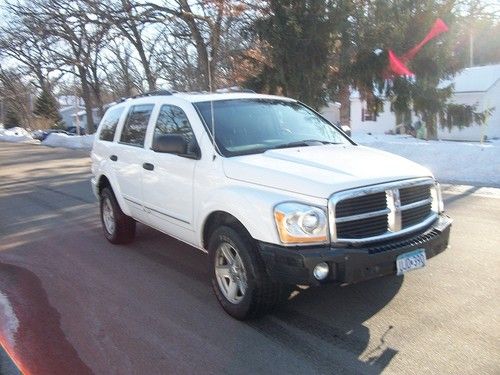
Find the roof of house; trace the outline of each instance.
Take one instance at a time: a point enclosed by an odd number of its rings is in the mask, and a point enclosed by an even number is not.
[[[454,85],[454,93],[463,92],[487,92],[500,78],[500,64],[495,65],[490,65],[467,68],[459,72],[456,76],[449,80],[443,81],[440,86],[447,86],[452,82]]]

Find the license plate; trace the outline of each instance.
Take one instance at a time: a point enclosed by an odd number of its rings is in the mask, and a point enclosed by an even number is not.
[[[426,264],[426,254],[424,249],[418,249],[413,251],[399,255],[396,260],[397,270],[397,275],[402,275],[407,272],[416,269],[423,268]]]

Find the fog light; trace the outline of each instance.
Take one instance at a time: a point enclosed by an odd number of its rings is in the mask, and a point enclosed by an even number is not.
[[[324,280],[328,275],[329,271],[329,267],[327,263],[323,262],[319,263],[314,267],[313,273],[314,277],[318,280]]]

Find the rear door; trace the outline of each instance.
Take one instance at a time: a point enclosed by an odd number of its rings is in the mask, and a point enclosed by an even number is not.
[[[145,104],[138,104],[130,106],[128,113],[120,133],[119,140],[116,144],[114,152],[116,176],[122,196],[128,205],[133,216],[141,219],[144,215],[142,196],[142,174],[145,155],[144,143],[147,129],[155,104],[147,103]]]

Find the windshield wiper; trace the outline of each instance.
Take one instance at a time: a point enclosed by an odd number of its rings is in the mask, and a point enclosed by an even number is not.
[[[320,144],[322,145],[329,144],[335,144],[335,142],[323,141],[311,139],[312,140],[304,140],[291,142],[274,146],[269,149],[291,148],[295,147],[312,146],[316,146]]]

